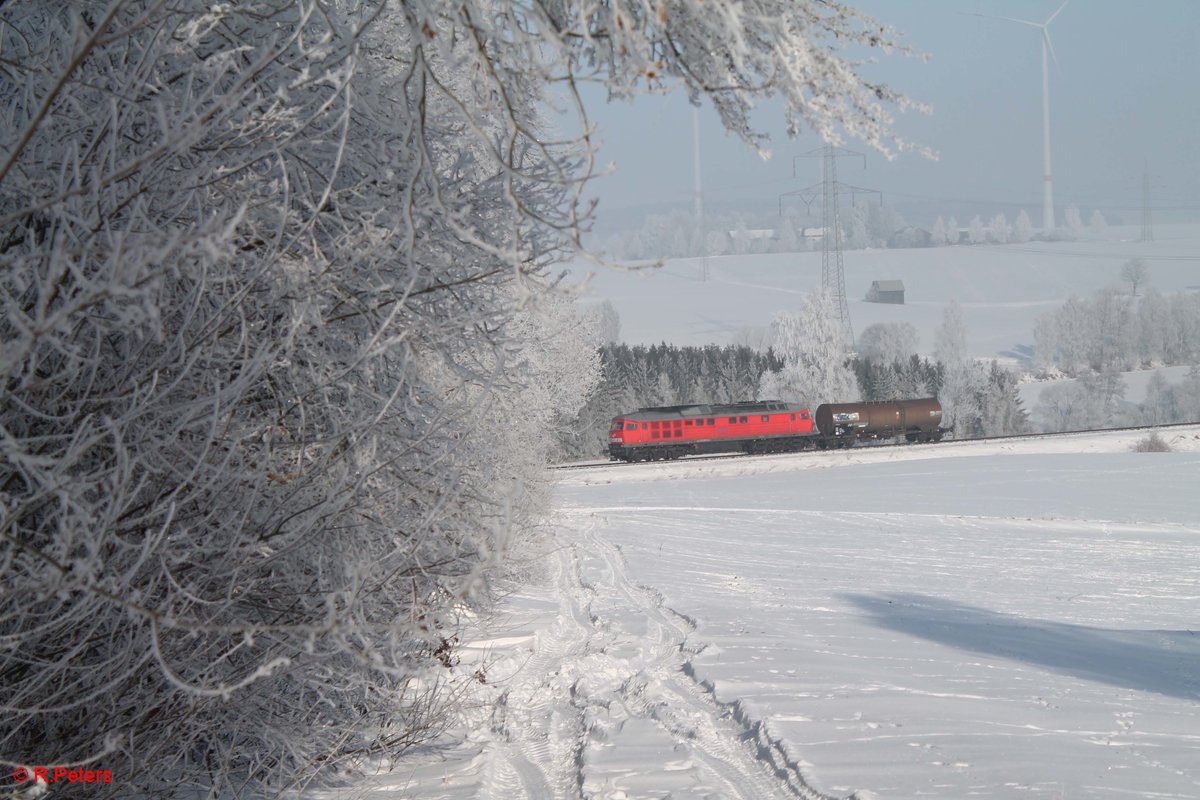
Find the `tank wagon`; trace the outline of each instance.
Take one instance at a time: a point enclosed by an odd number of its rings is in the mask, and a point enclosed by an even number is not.
[[[757,401],[717,405],[692,405],[643,408],[613,419],[609,431],[610,459],[628,461],[673,459],[688,455],[733,452],[760,453],[792,451],[814,446],[817,436],[809,409],[801,405],[776,401]]]
[[[815,416],[816,427],[820,435],[818,445],[823,448],[851,446],[855,441],[889,439],[903,435],[908,442],[924,442],[939,441],[948,430],[941,427],[942,409],[936,397],[907,400],[824,404],[818,406]]]

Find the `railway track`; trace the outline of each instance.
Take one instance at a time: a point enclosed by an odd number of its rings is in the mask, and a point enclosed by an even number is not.
[[[1198,426],[1200,422],[1186,422],[1149,426],[1130,426],[1100,429],[1005,435],[956,440],[948,439],[938,443],[911,443],[900,441],[858,444],[849,449],[858,449],[890,447],[928,447],[951,446],[972,443],[1031,439],[1137,431],[1150,432]],[[562,470],[617,468],[636,465],[643,466],[654,463],[664,464],[709,461],[736,458],[776,458],[800,455],[831,455],[848,452],[846,449],[808,449],[802,451],[762,454],[734,453],[688,456],[661,461],[631,462],[604,460],[555,465],[550,465],[552,470]]]

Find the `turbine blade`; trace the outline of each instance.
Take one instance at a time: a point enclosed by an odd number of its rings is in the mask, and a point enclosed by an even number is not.
[[[979,17],[989,19],[994,19],[1010,21],[1035,27],[1042,28],[1042,24],[1026,20],[1009,17],[972,12],[959,12],[960,14]]]
[[[1054,63],[1056,69],[1061,69],[1056,57],[1056,55],[1047,29],[1043,26],[1043,35],[1044,43],[1048,50]]]
[[[1062,4],[1046,21],[1044,25],[1048,26],[1059,14],[1066,7],[1070,0],[1065,0]]]

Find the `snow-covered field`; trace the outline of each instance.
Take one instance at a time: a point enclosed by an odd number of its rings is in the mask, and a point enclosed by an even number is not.
[[[963,307],[970,356],[1023,361],[1032,353],[1034,323],[1039,316],[1062,305],[1072,294],[1083,296],[1109,285],[1119,285],[1120,267],[1131,258],[1142,258],[1151,270],[1150,286],[1164,292],[1200,289],[1200,225],[1157,225],[1154,241],[1137,242],[1138,230],[1130,227],[1108,229],[1105,239],[1092,241],[966,246],[903,250],[854,250],[844,252],[846,287],[855,332],[875,322],[910,322],[920,333],[919,351],[930,354],[945,305],[956,299]],[[700,258],[668,259],[660,269],[638,272],[597,270],[591,280],[589,296],[611,301],[621,317],[621,338],[628,343],[694,345],[728,343],[739,329],[767,326],[778,311],[798,311],[805,293],[821,285],[821,252],[712,257],[707,260],[709,281],[703,282]],[[903,280],[907,302],[903,305],[867,303],[863,299],[873,280]]]
[[[443,747],[426,750],[361,781],[339,797],[490,798],[967,798],[1200,798],[1200,434],[1200,426],[1165,432],[1176,453],[1130,453],[1139,433],[1100,434],[586,469],[562,473],[558,514],[541,555],[462,653],[461,673],[485,667],[487,684],[473,684],[468,723]]]

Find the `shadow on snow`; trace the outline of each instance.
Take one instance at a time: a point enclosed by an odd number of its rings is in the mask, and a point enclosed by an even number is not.
[[[1130,630],[1099,628],[1017,617],[925,595],[896,593],[876,595],[848,594],[844,597],[867,613],[879,626],[964,650],[1025,662],[1080,678],[1126,688],[1200,701],[1200,631]]]

